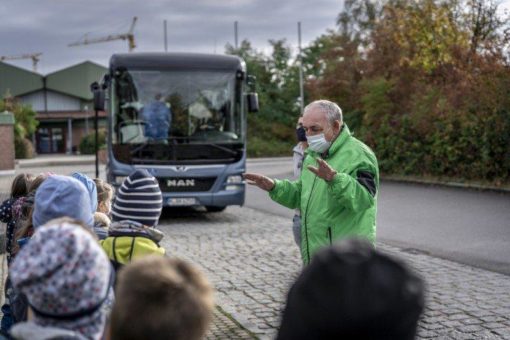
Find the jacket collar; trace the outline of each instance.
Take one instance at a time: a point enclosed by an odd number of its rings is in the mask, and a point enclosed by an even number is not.
[[[346,123],[344,122],[341,129],[340,133],[337,137],[333,142],[331,146],[326,152],[328,156],[332,155],[339,150],[342,146],[348,140],[351,135],[351,133]]]
[[[163,239],[164,235],[161,231],[154,227],[149,227],[145,226],[138,222],[129,220],[122,220],[117,222],[113,222],[109,227],[108,236],[129,236],[130,234],[134,236],[142,236],[151,239],[155,242],[159,242]]]

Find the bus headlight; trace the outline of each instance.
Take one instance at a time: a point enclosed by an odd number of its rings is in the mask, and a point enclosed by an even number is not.
[[[225,189],[228,190],[237,190],[241,189],[241,185],[244,184],[244,181],[242,176],[240,175],[234,175],[232,176],[228,176],[226,181],[226,185]]]
[[[241,175],[235,175],[233,176],[228,176],[226,182],[227,185],[232,184],[241,184],[243,183],[243,179]]]

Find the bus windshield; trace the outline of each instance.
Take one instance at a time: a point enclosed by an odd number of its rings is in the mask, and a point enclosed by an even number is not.
[[[127,70],[115,70],[113,79],[112,104],[110,109],[113,129],[111,138],[114,158],[131,163],[178,163],[185,161],[201,160],[214,162],[235,161],[241,156],[244,145],[244,130],[241,106],[241,81],[236,78],[236,72],[214,71],[189,71]]]

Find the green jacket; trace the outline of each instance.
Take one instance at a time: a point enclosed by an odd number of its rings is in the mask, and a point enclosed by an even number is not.
[[[312,151],[307,151],[300,178],[296,181],[282,180],[275,180],[275,186],[269,193],[271,199],[289,208],[301,208],[301,234],[302,238],[301,249],[302,259],[305,264],[309,263],[312,255],[322,246],[329,245],[336,240],[349,237],[361,237],[375,243],[376,230],[377,195],[379,184],[379,174],[377,160],[370,148],[352,136],[347,126],[344,124],[342,131],[322,158],[333,168],[338,172],[329,183],[313,174],[306,166],[310,165],[317,166],[316,158],[322,156]]]

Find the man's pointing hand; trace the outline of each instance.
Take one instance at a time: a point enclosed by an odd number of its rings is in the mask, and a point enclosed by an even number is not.
[[[262,189],[266,191],[270,191],[274,188],[275,182],[270,178],[263,175],[252,173],[245,173],[244,176],[248,184],[257,186]]]

